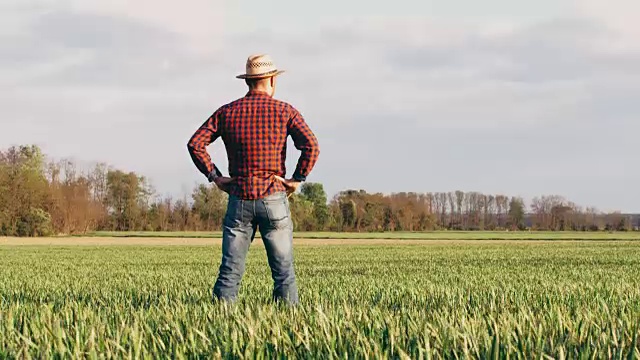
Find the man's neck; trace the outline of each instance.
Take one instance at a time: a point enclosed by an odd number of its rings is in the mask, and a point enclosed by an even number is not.
[[[266,95],[271,96],[270,91],[270,89],[260,88],[254,88],[249,90],[250,93],[261,93]]]

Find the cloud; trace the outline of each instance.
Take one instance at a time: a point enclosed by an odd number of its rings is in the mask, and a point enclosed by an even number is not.
[[[1,145],[38,142],[50,155],[108,162],[149,176],[162,193],[175,193],[204,179],[191,164],[184,144],[193,131],[219,106],[244,94],[244,84],[233,77],[242,70],[247,54],[264,51],[271,53],[279,65],[289,71],[279,80],[278,96],[299,108],[320,139],[323,154],[310,180],[323,182],[331,194],[348,187],[382,191],[446,191],[458,189],[508,193],[530,197],[544,193],[561,193],[582,204],[636,211],[640,198],[628,192],[640,178],[640,172],[629,166],[636,146],[632,135],[640,131],[636,122],[640,107],[633,95],[640,92],[640,55],[631,39],[635,26],[615,24],[622,11],[598,17],[595,1],[568,16],[525,24],[516,22],[488,23],[408,17],[353,18],[320,27],[300,27],[298,32],[232,27],[221,3],[192,3],[186,6],[123,2],[73,1],[54,6],[16,5],[13,22],[0,40],[0,74],[5,85],[0,91]],[[209,148],[220,167],[226,166],[221,142]],[[290,146],[287,167],[292,170],[298,153]]]
[[[334,34],[321,33],[307,39],[309,44],[323,44],[315,51],[310,45],[295,61],[314,69],[327,65],[325,74],[301,75],[299,99],[313,98],[304,106],[323,127],[334,129],[325,139],[332,150],[324,156],[323,172],[341,175],[342,186],[327,186],[332,191],[346,186],[360,187],[379,191],[429,189],[475,188],[480,190],[520,194],[528,198],[540,193],[560,193],[586,204],[594,203],[609,209],[619,207],[631,210],[640,199],[623,192],[616,196],[610,188],[630,189],[640,173],[627,167],[634,148],[633,134],[640,130],[630,119],[640,113],[640,106],[632,97],[640,88],[640,68],[637,55],[633,50],[610,52],[606,44],[620,36],[618,30],[589,18],[566,18],[498,32],[469,32],[464,36],[457,34],[449,44],[415,40],[421,37],[416,33],[412,42],[403,41],[401,33],[395,42],[373,31],[342,30],[335,42],[325,41]],[[605,176],[594,172],[600,165],[621,170]],[[394,185],[384,185],[391,178]]]
[[[593,19],[608,26],[616,31],[618,36],[615,42],[609,44],[612,48],[616,48],[640,50],[640,44],[638,44],[637,39],[640,35],[640,24],[638,21],[638,15],[640,12],[640,3],[634,0],[613,0],[609,1],[593,0],[582,0],[575,3],[575,9],[577,16]]]
[[[161,2],[150,0],[113,0],[109,1],[95,0],[70,0],[60,1],[38,0],[25,1],[21,0],[5,0],[2,5],[3,15],[0,15],[4,24],[3,28],[12,30],[18,34],[26,27],[42,16],[51,13],[71,13],[87,15],[87,26],[83,28],[84,32],[101,32],[100,23],[93,24],[91,15],[96,15],[126,20],[158,28],[164,28],[168,32],[173,32],[184,36],[185,45],[192,47],[199,52],[210,53],[215,51],[225,30],[225,3],[220,0],[186,0],[179,3],[171,2]],[[136,36],[135,32],[129,34]]]

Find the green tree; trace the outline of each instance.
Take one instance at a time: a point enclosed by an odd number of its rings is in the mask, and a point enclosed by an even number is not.
[[[304,195],[294,194],[290,198],[290,205],[291,215],[294,226],[294,230],[299,231],[311,231],[317,229],[317,222],[314,216],[314,206],[312,202],[307,199]]]
[[[23,215],[17,225],[15,235],[20,236],[28,236],[32,237],[39,236],[46,236],[51,235],[52,231],[50,214],[44,210],[39,208],[32,208],[29,212]]]
[[[364,206],[364,212],[362,222],[362,226],[369,231],[382,231],[384,228],[385,211],[385,207],[384,203],[380,201],[376,201],[372,198],[367,201]]]
[[[132,172],[126,173],[119,170],[110,170],[107,174],[107,192],[106,201],[112,220],[112,226],[114,230],[121,231],[127,231],[136,230],[136,226],[140,218],[142,211],[140,202],[145,195],[144,179]]]
[[[329,220],[329,208],[327,204],[327,196],[322,184],[318,183],[304,183],[301,187],[301,192],[305,199],[313,205],[313,215],[315,218],[316,227],[312,230],[320,231],[325,229]]]
[[[523,200],[520,198],[512,197],[509,206],[509,226],[513,229],[520,229],[520,230],[524,229],[524,224],[525,208]]]
[[[354,200],[343,200],[339,203],[342,220],[343,221],[342,225],[342,229],[348,231],[353,230],[356,224],[357,218],[357,206]]]
[[[45,175],[44,156],[39,147],[33,145],[29,146],[10,147],[6,152],[0,152],[0,189],[2,193],[0,197],[0,227],[5,235],[33,236],[48,232],[50,228],[50,219],[49,210],[51,206],[51,200],[48,183]]]
[[[329,217],[327,225],[327,229],[331,231],[342,231],[342,227],[343,221],[339,203],[333,200],[329,205]]]
[[[201,184],[195,188],[192,195],[193,203],[192,209],[199,217],[204,226],[204,230],[220,230],[226,210],[226,204],[228,197],[226,193],[222,191],[216,186]]]

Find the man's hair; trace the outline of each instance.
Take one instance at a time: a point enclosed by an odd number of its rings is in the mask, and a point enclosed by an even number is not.
[[[261,79],[245,79],[245,82],[250,89],[253,89],[257,87],[259,83],[260,83],[263,81],[269,81],[269,78],[263,78]]]

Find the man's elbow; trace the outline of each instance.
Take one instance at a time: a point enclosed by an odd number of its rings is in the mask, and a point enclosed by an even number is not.
[[[318,158],[320,154],[320,147],[318,142],[317,139],[314,139],[311,143],[309,147],[309,153],[311,158]]]
[[[187,143],[187,149],[189,153],[193,153],[197,151],[198,147],[199,147],[194,137],[191,137]]]

